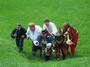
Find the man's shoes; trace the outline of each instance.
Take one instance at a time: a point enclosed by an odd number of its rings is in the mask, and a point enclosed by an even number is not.
[[[36,53],[32,53],[33,56],[36,56]]]

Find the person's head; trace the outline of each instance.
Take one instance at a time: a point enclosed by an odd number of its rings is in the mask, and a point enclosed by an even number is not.
[[[45,19],[44,22],[44,23],[48,28],[49,24],[49,19]]]
[[[43,35],[40,35],[44,38],[46,38],[46,37],[48,33],[48,31],[46,30],[42,30],[41,34]]]
[[[66,22],[63,24],[64,31],[65,30],[67,30],[70,26],[70,24]]]
[[[69,23],[66,22],[62,25],[66,28],[70,27]]]
[[[29,25],[28,25],[30,29],[30,30],[34,31],[35,29],[35,23],[29,23]]]
[[[17,30],[20,30],[21,28],[21,24],[17,24],[16,27]]]
[[[56,43],[61,44],[64,40],[64,36],[60,34],[61,35],[56,35],[55,37],[55,41]]]

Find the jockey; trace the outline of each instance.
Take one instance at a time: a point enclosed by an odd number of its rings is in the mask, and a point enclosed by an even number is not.
[[[42,30],[41,34],[38,38],[38,40],[45,48],[46,46],[47,43],[52,43],[53,39],[52,35],[46,30]]]
[[[52,53],[52,47],[51,49],[52,45],[53,37],[47,30],[42,30],[41,34],[38,40],[39,42],[42,46],[43,52],[45,53],[44,56],[45,54],[45,59],[46,61],[50,59],[51,51]]]
[[[40,26],[35,24],[36,23],[29,23],[26,35],[27,35],[27,38],[31,40],[33,45],[32,46],[32,51],[33,55],[36,55],[36,51],[41,47],[39,47],[38,38],[39,37],[42,30],[42,28]]]
[[[68,44],[68,48],[70,48],[70,51],[72,55],[74,55],[76,46],[78,41],[78,31],[67,23],[64,23],[63,28],[64,29],[61,29],[62,34],[64,34],[67,38],[67,42],[66,43]]]

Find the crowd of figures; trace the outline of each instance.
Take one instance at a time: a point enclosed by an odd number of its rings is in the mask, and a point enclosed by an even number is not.
[[[36,55],[38,50],[40,51],[40,57],[44,56],[42,57],[44,57],[46,61],[50,60],[52,53],[55,52],[56,60],[60,60],[61,56],[59,55],[63,55],[62,56],[63,61],[66,57],[69,52],[73,57],[75,54],[75,50],[78,40],[78,31],[68,23],[64,23],[62,27],[62,29],[61,27],[58,31],[56,25],[52,22],[48,20],[50,19],[45,19],[43,24],[43,28],[38,25],[35,25],[37,24],[31,22],[31,23],[28,24],[28,27],[26,31],[20,24],[17,24],[14,30],[12,31],[11,36],[14,40],[15,39],[17,47],[18,47],[20,53],[21,52],[23,51],[23,46],[24,42],[23,44],[25,38],[27,38],[27,39],[32,41],[32,54],[35,56]]]

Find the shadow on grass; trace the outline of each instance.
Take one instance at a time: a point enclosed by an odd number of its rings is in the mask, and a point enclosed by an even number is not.
[[[38,51],[36,56],[33,56],[31,51],[27,52],[29,51],[25,51],[21,53],[21,56],[28,59],[29,60],[33,62],[41,62],[39,63],[44,62],[45,62],[45,60],[43,56],[41,58]],[[81,54],[77,53],[73,56],[70,55],[72,54],[67,54],[66,59],[64,60],[70,59],[74,59],[84,57],[89,57],[90,55],[86,54]],[[53,53],[52,58],[51,56],[50,61],[57,61],[55,57],[55,53]],[[60,57],[60,61],[63,61],[62,56]]]

